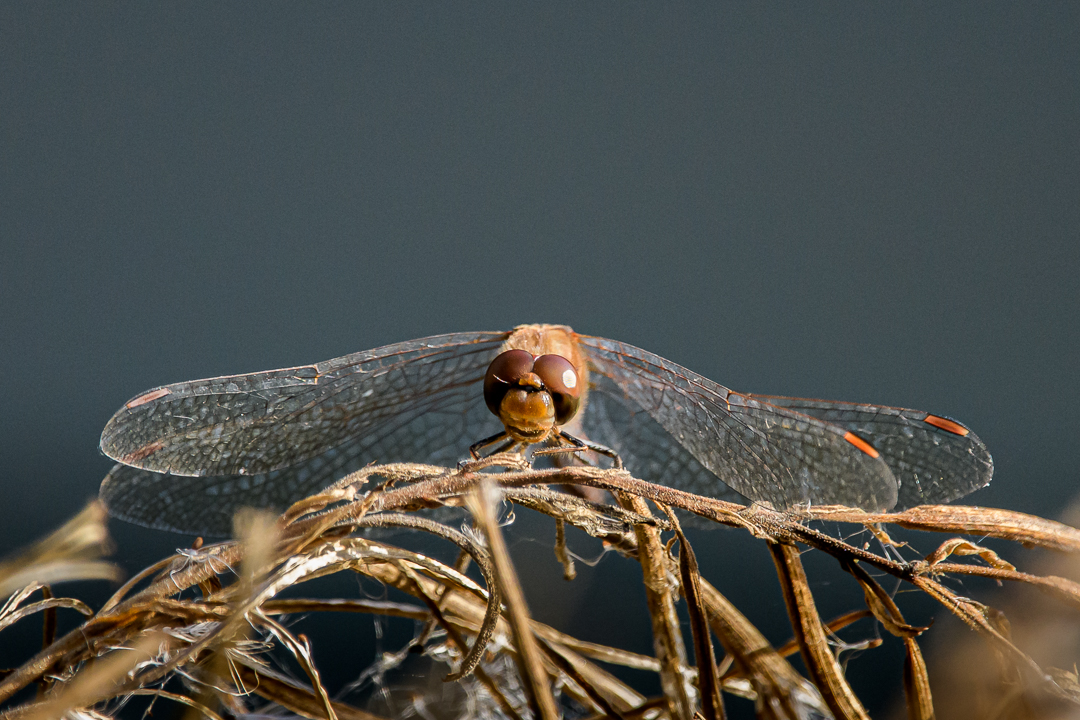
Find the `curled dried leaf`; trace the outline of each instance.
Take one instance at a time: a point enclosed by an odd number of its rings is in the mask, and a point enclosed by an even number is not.
[[[1015,570],[1015,566],[1002,559],[993,551],[962,538],[953,538],[941,544],[933,553],[926,556],[926,562],[932,567],[944,561],[949,555],[965,556],[978,556],[991,567],[1008,570]]]

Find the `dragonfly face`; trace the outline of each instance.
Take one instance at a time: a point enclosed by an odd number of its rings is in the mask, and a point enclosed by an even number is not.
[[[101,495],[113,515],[148,526],[207,534],[227,534],[232,513],[243,505],[280,509],[370,462],[412,461],[452,464],[465,457],[471,444],[491,434],[500,424],[511,439],[521,444],[545,441],[564,427],[578,438],[612,448],[637,477],[703,495],[768,503],[780,509],[802,504],[837,504],[876,510],[950,501],[990,482],[993,460],[978,437],[958,421],[920,411],[874,405],[737,393],[657,355],[614,340],[577,334],[565,326],[525,325],[508,332],[457,333],[409,341],[306,366],[173,384],[148,391],[130,401],[106,424],[101,449],[118,462],[102,485]]]
[[[528,443],[538,443],[548,438],[555,427],[567,424],[578,411],[583,390],[576,370],[570,361],[560,355],[548,354],[535,357],[526,350],[512,349],[499,354],[492,362],[485,374],[483,392],[486,405],[502,422],[511,438]]]

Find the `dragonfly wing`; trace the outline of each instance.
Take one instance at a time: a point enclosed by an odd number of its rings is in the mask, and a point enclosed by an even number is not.
[[[581,415],[580,425],[583,436],[610,448],[618,453],[628,470],[637,477],[655,483],[678,487],[694,493],[741,504],[748,504],[748,500],[725,484],[717,482],[717,476],[700,463],[695,457],[654,419],[626,396],[615,381],[605,376],[594,373],[590,377],[591,385],[586,409]]]
[[[110,471],[100,486],[99,497],[112,517],[149,528],[216,537],[230,535],[233,515],[242,507],[281,509],[275,500],[282,488],[274,484],[278,474],[188,477],[149,471],[118,463]]]
[[[965,426],[953,420],[921,411],[883,406],[785,397],[754,395],[757,399],[815,417],[853,432],[871,444],[881,455],[898,481],[898,510],[922,504],[945,503],[963,496],[990,483],[993,472],[993,460],[984,443]]]
[[[484,371],[508,335],[504,333],[466,333],[436,336],[382,347],[307,366],[179,383],[151,390],[129,401],[108,423],[101,438],[101,450],[121,463],[146,470],[189,476],[259,475],[303,463],[374,429],[396,417],[438,403],[438,396],[481,384]]]
[[[580,336],[593,372],[612,381],[625,402],[647,414],[719,480],[747,498],[785,508],[801,504],[840,504],[872,510],[890,509],[897,501],[897,483],[885,461],[851,441],[849,432],[834,424],[733,391],[647,351],[609,339]],[[675,475],[662,481],[682,490],[684,480]],[[624,442],[634,446],[638,439],[629,436]]]
[[[495,433],[501,425],[481,401],[482,387],[480,381],[430,395],[424,404],[415,404],[368,431],[303,462],[267,473],[182,477],[116,464],[102,483],[100,496],[112,516],[147,527],[212,536],[229,536],[234,513],[242,507],[254,507],[280,513],[292,503],[326,487],[347,474],[375,462],[424,462],[451,466],[467,454],[469,443]]]

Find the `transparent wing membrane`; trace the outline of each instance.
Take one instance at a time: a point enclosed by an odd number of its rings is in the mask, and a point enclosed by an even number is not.
[[[482,393],[483,375],[510,332],[441,335],[387,346],[308,366],[173,384],[143,393],[125,405],[109,422],[102,435],[101,450],[119,462],[102,483],[101,496],[114,516],[149,527],[214,535],[229,534],[232,514],[243,505],[280,510],[366,464],[401,461],[452,464],[467,456],[470,444],[498,432],[502,426],[486,407]],[[590,386],[583,410],[567,429],[615,450],[637,477],[695,493],[735,501],[754,500],[782,508],[805,504],[840,504],[874,510],[953,500],[989,482],[993,463],[983,443],[961,423],[925,412],[869,405],[737,393],[649,352],[613,340],[574,335],[589,363]]]
[[[155,389],[133,399],[109,421],[102,435],[101,449],[118,462],[152,471],[189,476],[266,473],[305,461],[429,402],[438,396],[480,381],[484,371],[508,333],[468,333],[430,337],[354,354],[308,366],[179,383]]]
[[[845,439],[846,432],[838,426],[739,394],[663,358],[626,344],[601,338],[582,337],[595,372],[613,381],[625,398],[651,416],[668,434],[666,442],[678,442],[703,466],[730,487],[751,500],[768,502],[780,509],[801,504],[842,504],[874,510],[892,507],[896,500],[896,483],[887,465],[879,458],[872,457]],[[632,445],[637,440],[631,436],[625,440]]]
[[[753,395],[757,399],[815,417],[854,433],[872,445],[890,468],[898,484],[897,508],[902,509],[922,504],[947,503],[988,484],[993,472],[992,458],[982,441],[970,430],[956,421],[915,410],[874,405],[784,397]]]

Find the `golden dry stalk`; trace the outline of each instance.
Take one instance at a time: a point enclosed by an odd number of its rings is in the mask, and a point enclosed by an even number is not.
[[[449,680],[467,685],[473,712],[512,718],[557,717],[569,709],[584,716],[683,720],[724,717],[724,695],[753,699],[760,718],[869,717],[845,677],[830,638],[839,628],[868,615],[903,643],[907,659],[903,678],[909,718],[934,718],[934,700],[918,640],[928,629],[908,624],[896,599],[878,581],[889,576],[937,601],[980,636],[983,677],[952,679],[993,698],[994,718],[1032,717],[1032,708],[1067,708],[1080,713],[1080,687],[1071,657],[1054,655],[1066,670],[1043,667],[1016,639],[1001,611],[950,590],[950,578],[986,577],[1041,592],[1040,614],[1058,619],[1080,607],[1080,585],[1055,574],[1024,571],[963,535],[995,538],[1062,552],[1076,565],[1080,531],[1066,525],[1004,510],[957,506],[924,506],[891,515],[826,506],[799,513],[736,505],[642,481],[621,470],[580,467],[534,470],[516,456],[497,456],[456,469],[410,464],[371,466],[298,503],[273,522],[248,517],[238,539],[165,558],[128,581],[96,613],[76,599],[53,598],[46,583],[86,577],[115,577],[115,568],[97,557],[106,547],[103,513],[96,505],[63,530],[0,566],[7,602],[0,611],[0,631],[40,611],[49,620],[58,608],[74,608],[90,617],[74,631],[46,642],[40,653],[0,678],[0,717],[111,717],[123,699],[141,695],[185,705],[195,714],[213,718],[276,707],[306,718],[371,718],[375,715],[330,697],[306,637],[293,635],[280,617],[298,613],[347,612],[414,619],[420,629],[412,646],[447,666]],[[655,658],[577,640],[531,618],[494,515],[499,497],[554,517],[560,529],[555,554],[573,575],[561,527],[575,525],[639,562],[653,625]],[[769,545],[791,619],[794,641],[776,650],[742,613],[699,574],[695,556],[672,508],[716,523],[746,530]],[[831,556],[863,592],[866,606],[828,623],[820,617],[799,553],[809,547]],[[280,598],[282,591],[340,571],[369,577],[415,598],[416,604],[339,598]],[[362,533],[369,528],[395,528],[430,534],[457,547],[460,558],[455,566]],[[954,535],[923,556],[904,561],[884,529],[889,525]],[[662,697],[647,697],[603,668],[603,663],[648,670],[661,676]],[[815,521],[851,523],[873,531],[879,552],[815,529]],[[476,533],[465,533],[424,513],[435,505],[466,505],[474,512]],[[621,505],[606,505],[548,489],[555,484],[589,486],[614,493]],[[696,667],[688,661],[676,604],[686,603]],[[279,647],[295,666],[275,667],[266,651]],[[405,658],[408,649],[379,659],[381,673]],[[799,651],[810,675],[802,677],[785,657]],[[37,682],[37,698],[13,701],[17,693]],[[483,585],[464,573],[469,562],[481,569]],[[957,641],[953,651],[964,657],[968,643]],[[727,654],[718,662],[713,642]]]

